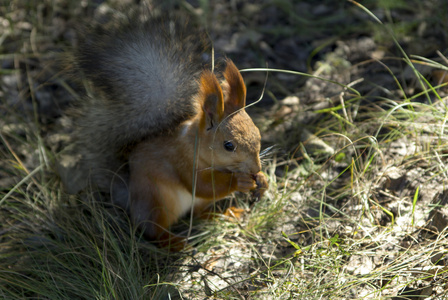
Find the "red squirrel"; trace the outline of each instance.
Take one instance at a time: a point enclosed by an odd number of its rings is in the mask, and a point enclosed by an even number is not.
[[[74,53],[75,66],[89,84],[89,95],[81,102],[78,113],[76,136],[78,140],[76,146],[82,157],[81,167],[86,181],[111,194],[115,201],[128,209],[133,222],[142,229],[145,237],[163,245],[182,241],[168,232],[170,226],[192,209],[195,216],[215,201],[222,199],[236,191],[254,193],[261,196],[268,185],[260,163],[260,133],[245,110],[246,88],[241,74],[230,59],[226,59],[223,72],[216,74],[202,65],[201,56],[203,52],[198,34],[191,31],[191,27],[181,21],[167,18],[150,17],[145,20],[133,17],[116,17],[111,24],[93,26],[82,36]]]

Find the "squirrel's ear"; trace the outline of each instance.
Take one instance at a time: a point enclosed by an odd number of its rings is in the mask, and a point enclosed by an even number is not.
[[[201,75],[200,82],[200,92],[199,94],[202,107],[205,117],[205,125],[207,130],[212,128],[222,120],[224,113],[224,103],[222,90],[218,80],[214,74],[210,71],[204,70]]]
[[[225,113],[229,114],[234,112],[245,107],[246,97],[246,87],[244,83],[243,79],[239,71],[233,62],[229,59],[225,60],[227,64],[224,73],[224,77],[228,85],[225,88],[225,96],[226,94],[225,103]]]

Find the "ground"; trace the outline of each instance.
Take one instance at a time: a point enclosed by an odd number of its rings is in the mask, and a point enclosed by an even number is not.
[[[0,139],[0,297],[7,299],[35,298],[44,299],[171,299],[448,299],[447,184],[447,141],[445,133],[447,114],[448,3],[442,0],[422,1],[294,1],[272,0],[243,1],[171,1],[174,9],[191,16],[198,27],[207,30],[217,58],[227,56],[240,68],[248,89],[248,112],[262,132],[263,168],[271,187],[262,199],[256,201],[238,193],[222,203],[222,210],[234,205],[244,209],[242,214],[219,216],[214,220],[193,222],[190,248],[178,253],[169,253],[144,240],[130,223],[125,213],[92,191],[68,196],[61,183],[60,176],[76,176],[69,171],[64,173],[57,166],[67,159],[67,150],[73,142],[70,109],[85,91],[82,84],[68,80],[61,59],[76,43],[76,26],[120,8],[119,4],[145,1],[40,1],[14,0],[0,4]],[[178,227],[189,229],[189,218]]]

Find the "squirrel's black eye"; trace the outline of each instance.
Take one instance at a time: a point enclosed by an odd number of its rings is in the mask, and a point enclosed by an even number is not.
[[[234,151],[236,147],[234,145],[231,141],[225,141],[223,145],[224,145],[225,150],[230,151],[228,152],[232,152]]]

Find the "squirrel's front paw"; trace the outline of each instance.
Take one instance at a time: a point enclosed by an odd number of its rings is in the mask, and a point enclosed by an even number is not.
[[[253,175],[253,180],[254,180],[256,184],[256,188],[251,191],[251,194],[253,198],[260,199],[263,195],[265,191],[266,191],[268,187],[268,183],[266,177],[262,172],[258,172],[257,174]]]
[[[234,176],[236,180],[236,190],[242,192],[246,193],[249,192],[257,187],[256,181],[255,180],[252,175],[244,173],[234,173]]]

